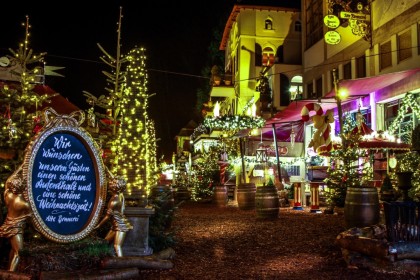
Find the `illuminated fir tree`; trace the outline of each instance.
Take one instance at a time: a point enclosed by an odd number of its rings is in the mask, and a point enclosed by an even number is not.
[[[127,181],[127,188],[128,198],[141,196],[146,197],[151,186],[157,183],[158,179],[154,122],[147,117],[147,74],[145,68],[145,50],[141,48],[135,48],[126,55],[121,55],[121,39],[122,7],[120,7],[117,35],[117,44],[116,55],[112,57],[99,43],[98,46],[104,55],[100,58],[112,71],[103,71],[107,81],[106,94],[98,97],[84,90],[87,101],[91,106],[87,113],[91,132],[100,142],[104,151],[104,161],[113,174],[122,175]],[[99,107],[103,111],[98,111],[94,108]]]
[[[43,60],[46,53],[34,54],[33,50],[29,48],[30,27],[28,15],[26,21],[23,25],[25,28],[25,37],[23,42],[19,44],[18,50],[9,49],[12,55],[6,58],[18,66],[11,72],[12,80],[19,80],[5,83],[0,89],[0,127],[1,131],[0,136],[0,186],[4,186],[5,181],[23,159],[24,150],[31,138],[37,131],[41,124],[41,117],[39,109],[43,102],[52,97],[54,95],[39,95],[34,90],[38,77],[43,74]],[[5,156],[12,151],[12,159]]]
[[[208,198],[212,196],[214,190],[214,186],[220,183],[220,167],[218,163],[220,156],[220,147],[216,146],[210,146],[207,152],[203,153],[195,162],[194,169],[194,173],[191,177],[191,200],[197,201]]]
[[[349,187],[360,187],[368,184],[368,182],[372,177],[372,168],[368,165],[369,158],[366,150],[359,149],[360,135],[350,133],[353,127],[354,120],[349,116],[345,116],[345,120],[341,136],[343,144],[342,147],[331,151],[330,160],[331,164],[327,171],[328,176],[325,180],[327,187],[326,195],[327,201],[330,206],[344,207],[345,199],[348,186]]]
[[[146,59],[144,48],[134,48],[127,56],[129,63],[127,70],[127,79],[123,97],[121,101],[121,112],[122,118],[118,132],[117,147],[117,157],[116,174],[121,175],[127,180],[127,192],[129,196],[139,199],[146,199],[150,186],[147,185],[148,163],[148,144],[152,141],[148,133],[147,124],[148,119],[147,114],[148,101],[147,84]]]
[[[112,57],[99,43],[98,46],[103,55],[99,58],[112,70],[101,72],[106,76],[107,84],[106,90],[107,94],[97,97],[87,91],[83,91],[91,108],[87,110],[88,122],[88,129],[101,143],[106,155],[104,160],[106,165],[115,172],[115,154],[117,150],[118,125],[121,121],[121,105],[125,84],[125,72],[123,67],[127,62],[127,58],[121,54],[121,34],[122,12],[122,6],[120,10],[117,33],[117,42],[116,55]],[[100,107],[103,111],[95,111],[95,107]]]

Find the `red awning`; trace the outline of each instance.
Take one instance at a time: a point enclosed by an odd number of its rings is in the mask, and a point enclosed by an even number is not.
[[[367,96],[372,92],[385,88],[394,84],[404,82],[404,80],[409,78],[420,71],[420,68],[411,69],[403,71],[363,78],[348,80],[341,80],[339,83],[340,88],[345,88],[348,92],[348,98],[341,102],[343,105],[359,98]],[[283,110],[279,112],[271,119],[267,120],[266,124],[270,126],[273,123],[281,123],[297,121],[301,120],[301,114],[302,108],[310,103],[318,103],[325,112],[330,109],[335,109],[337,106],[335,98],[335,90],[332,90],[324,96],[316,100],[298,100],[291,103]],[[316,113],[314,112],[310,112],[310,117]]]
[[[328,110],[336,108],[337,104],[334,98],[323,99],[317,100],[300,100],[294,101],[288,105],[285,109],[279,112],[271,119],[267,120],[266,125],[271,125],[272,123],[279,124],[284,123],[297,122],[302,119],[301,114],[302,108],[311,103],[318,103],[321,107],[324,113]],[[315,111],[309,111],[310,116],[315,115]]]
[[[415,74],[420,71],[420,68],[416,68],[403,71],[384,74],[379,75],[370,77],[356,79],[346,80],[341,80],[339,83],[340,88],[344,88],[348,90],[350,96],[359,95],[366,95],[370,93],[387,87],[391,85],[401,81]],[[335,96],[335,91],[334,89],[324,96],[329,97]]]

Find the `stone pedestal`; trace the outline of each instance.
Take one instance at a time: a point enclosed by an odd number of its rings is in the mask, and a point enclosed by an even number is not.
[[[134,228],[127,233],[123,246],[123,256],[144,256],[153,254],[153,249],[149,247],[148,241],[149,235],[149,217],[155,213],[155,208],[131,207],[126,207],[124,213],[126,217]]]

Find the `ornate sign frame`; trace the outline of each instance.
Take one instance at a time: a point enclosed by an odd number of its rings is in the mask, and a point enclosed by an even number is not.
[[[44,111],[45,125],[38,135],[31,141],[26,150],[23,166],[23,178],[28,183],[24,196],[31,206],[33,212],[32,219],[35,228],[48,239],[60,243],[68,243],[80,240],[88,236],[97,224],[105,204],[107,191],[106,184],[106,174],[99,147],[91,136],[80,126],[84,120],[84,114],[81,110],[68,115],[58,115],[53,109],[49,108]],[[73,228],[68,231],[68,225],[73,222]],[[65,154],[60,152],[60,148],[67,149]],[[40,157],[44,162],[39,162]]]

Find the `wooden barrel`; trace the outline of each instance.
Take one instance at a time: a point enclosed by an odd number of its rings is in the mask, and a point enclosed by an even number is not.
[[[279,198],[276,186],[260,186],[256,188],[255,199],[255,206],[256,210],[257,218],[266,219],[274,219],[278,218],[280,205],[279,202]]]
[[[186,201],[190,200],[191,196],[190,190],[187,187],[183,186],[178,186],[176,189],[175,195],[175,199],[177,202]]]
[[[225,185],[216,185],[214,191],[214,201],[217,206],[222,207],[227,205],[228,199],[227,189]]]
[[[238,208],[241,210],[250,210],[255,208],[255,199],[256,187],[254,183],[242,183],[244,184],[239,184],[237,190],[237,198]]]
[[[380,220],[380,211],[379,198],[377,188],[367,187],[349,187],[347,189],[345,201],[344,210],[345,223],[347,228],[358,227],[364,227],[377,224]]]

